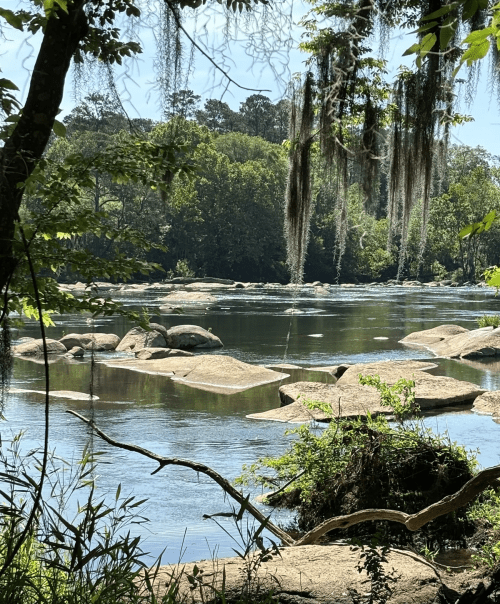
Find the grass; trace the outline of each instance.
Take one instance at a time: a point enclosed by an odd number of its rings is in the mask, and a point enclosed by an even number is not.
[[[479,327],[481,328],[485,327],[492,326],[496,328],[500,326],[500,316],[498,315],[484,315],[476,319],[477,322]]]

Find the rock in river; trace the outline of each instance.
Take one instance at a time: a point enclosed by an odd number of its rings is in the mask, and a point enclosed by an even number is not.
[[[114,334],[94,333],[87,333],[85,334],[69,334],[62,337],[59,341],[69,350],[76,346],[88,350],[94,349],[96,351],[115,350],[120,342],[120,337]]]
[[[240,392],[256,386],[281,380],[289,376],[262,367],[248,364],[228,356],[216,355],[196,355],[196,356],[168,358],[156,360],[120,359],[104,361],[106,365],[119,368],[123,368],[148,373],[168,376],[173,380],[195,388],[223,394],[230,394]]]
[[[350,417],[365,416],[368,411],[373,415],[382,414],[391,414],[391,408],[381,406],[379,393],[372,387],[359,384],[359,375],[378,375],[387,383],[391,385],[401,378],[411,379],[415,381],[416,402],[422,409],[442,407],[458,404],[471,403],[485,391],[477,385],[447,377],[431,375],[421,370],[434,365],[428,363],[413,361],[389,361],[377,363],[360,364],[349,367],[335,385],[311,382],[299,382],[280,386],[281,408],[250,415],[254,419],[267,419],[277,421],[308,421],[313,418],[320,421],[328,421],[328,415],[319,416],[317,411],[312,418],[311,413],[301,401],[306,400],[327,403],[331,406],[334,417]],[[292,404],[303,408],[293,408],[292,419],[286,419],[290,413],[282,408]]]
[[[488,357],[500,355],[500,328],[486,327],[469,331],[462,327],[454,325],[443,325],[432,329],[412,333],[401,340],[402,344],[421,346],[430,350],[438,356],[462,359]]]
[[[167,333],[167,345],[172,348],[179,349],[205,349],[218,348],[223,346],[221,340],[215,335],[199,326],[193,325],[179,325],[169,329]]]
[[[147,331],[140,327],[136,327],[128,331],[116,348],[116,351],[123,352],[129,352],[139,350],[145,348],[150,348],[167,347],[167,343],[163,334],[155,330]]]
[[[43,355],[43,339],[35,339],[12,347],[12,352],[14,355],[27,356]],[[67,352],[67,348],[59,341],[51,339],[46,339],[47,351],[50,354],[64,354]]]

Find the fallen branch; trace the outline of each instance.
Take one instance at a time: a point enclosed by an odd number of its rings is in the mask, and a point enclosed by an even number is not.
[[[481,471],[464,485],[461,489],[452,495],[446,497],[414,514],[408,514],[397,510],[375,509],[366,509],[347,515],[334,517],[323,522],[307,533],[301,538],[295,541],[284,531],[272,523],[236,489],[224,478],[208,466],[192,461],[174,458],[165,458],[139,446],[120,442],[113,439],[100,430],[92,421],[72,410],[66,410],[87,424],[104,440],[113,446],[141,454],[157,462],[160,466],[153,471],[152,475],[169,465],[180,465],[209,476],[227,493],[239,503],[244,504],[246,509],[260,522],[267,522],[266,528],[281,540],[287,546],[297,546],[311,544],[315,542],[322,536],[333,529],[340,528],[344,529],[357,524],[368,521],[387,520],[404,524],[408,530],[415,531],[437,517],[444,515],[466,505],[489,486],[495,483],[500,476],[500,465],[494,466]]]
[[[156,454],[146,449],[136,445],[121,442],[115,440],[107,435],[98,428],[93,421],[86,418],[73,410],[66,411],[74,415],[87,424],[105,441],[113,446],[141,454],[153,460],[159,464],[159,467],[151,473],[153,475],[168,465],[177,465],[189,468],[197,472],[207,475],[219,485],[223,490],[240,504],[245,505],[245,509],[255,517],[258,521],[262,523],[266,522],[266,528],[282,541],[286,545],[293,545],[294,541],[287,533],[272,523],[236,489],[228,481],[215,471],[206,465],[191,461],[175,458],[167,458]]]
[[[331,530],[338,528],[346,528],[362,522],[378,520],[389,520],[403,524],[411,531],[415,531],[434,519],[464,506],[472,500],[500,477],[500,465],[484,469],[471,479],[458,491],[452,495],[446,497],[414,514],[408,514],[400,511],[380,509],[366,509],[348,515],[335,517],[325,521],[307,533],[300,539],[296,541],[293,545],[302,545],[314,543],[319,538]]]

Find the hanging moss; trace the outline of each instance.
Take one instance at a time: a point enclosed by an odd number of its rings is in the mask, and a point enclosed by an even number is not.
[[[287,251],[289,268],[293,282],[300,283],[302,279],[308,241],[312,202],[311,161],[310,150],[313,140],[313,134],[312,130],[314,117],[313,106],[313,81],[312,74],[308,72],[303,90],[295,93],[292,102],[290,122],[290,137],[292,144],[290,154],[290,163],[286,194],[285,219],[285,234],[287,242]],[[301,107],[300,116],[298,112],[299,103]]]
[[[334,26],[313,30],[308,48],[313,52],[317,67],[318,127],[321,153],[328,167],[326,174],[332,178],[337,218],[335,262],[340,269],[345,244],[347,216],[347,191],[351,174],[355,174],[365,193],[365,210],[372,213],[379,204],[381,166],[385,168],[388,184],[387,213],[390,224],[388,246],[393,236],[397,235],[400,247],[399,276],[404,268],[410,215],[417,202],[421,199],[422,223],[420,254],[424,251],[430,202],[435,184],[443,180],[450,125],[455,118],[454,107],[456,96],[452,74],[461,56],[459,44],[465,33],[484,27],[488,12],[478,9],[472,15],[464,14],[467,9],[461,6],[426,22],[426,29],[419,36],[420,40],[435,34],[434,46],[417,60],[418,68],[414,70],[402,69],[393,87],[391,98],[377,92],[385,85],[377,78],[374,85],[365,72],[375,73],[377,59],[369,58],[369,38],[377,28],[386,34],[393,27],[418,28],[425,16],[440,10],[447,4],[447,0],[429,0],[419,3],[410,3],[403,1],[359,0],[330,4],[324,16],[334,21]],[[295,266],[298,258],[304,258],[303,240],[289,241],[289,255],[297,273],[303,269]],[[441,48],[441,32],[448,18],[457,18],[444,52]],[[470,91],[475,90],[477,70],[469,69]],[[291,182],[295,177],[293,161],[291,167]],[[496,52],[493,60],[498,78]],[[300,222],[296,213],[295,222]]]
[[[8,319],[5,317],[0,325],[0,414],[3,414],[6,397],[9,387],[12,371],[13,359],[11,349],[11,333]]]

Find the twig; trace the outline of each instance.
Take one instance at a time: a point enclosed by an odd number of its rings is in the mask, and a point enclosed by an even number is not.
[[[99,429],[93,421],[86,418],[73,410],[67,410],[67,412],[74,415],[91,427],[101,438],[113,446],[141,454],[157,462],[160,466],[150,474],[153,475],[168,465],[176,465],[187,467],[210,477],[227,493],[239,503],[244,504],[246,509],[261,523],[266,522],[266,528],[281,540],[285,545],[293,545],[294,541],[287,533],[272,523],[236,489],[228,481],[215,471],[206,465],[191,461],[175,458],[167,458],[156,454],[146,449],[139,446],[127,443],[123,443],[112,438]]]

